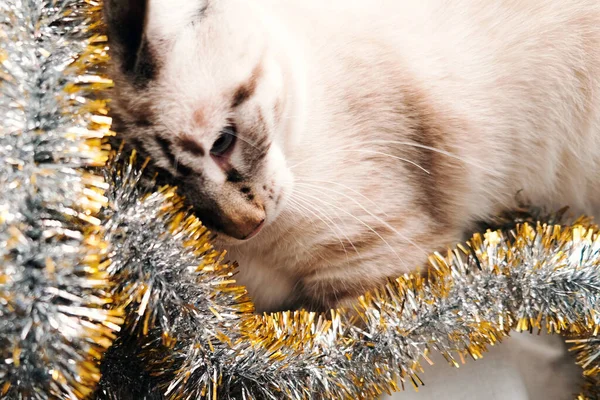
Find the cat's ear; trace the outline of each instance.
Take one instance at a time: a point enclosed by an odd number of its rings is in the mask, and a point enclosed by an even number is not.
[[[148,60],[149,54],[148,44],[146,42],[144,33],[148,11],[148,0],[105,0],[104,4],[104,16],[108,31],[109,43],[112,50],[113,56],[120,65],[122,72],[128,75],[133,75],[143,78],[150,78],[153,70]]]

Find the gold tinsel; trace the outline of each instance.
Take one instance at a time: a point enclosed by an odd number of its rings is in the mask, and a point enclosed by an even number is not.
[[[112,342],[123,320],[123,313],[106,290],[112,285],[107,270],[106,252],[107,246],[98,213],[107,203],[103,193],[107,187],[102,178],[84,169],[105,165],[109,148],[101,143],[109,131],[111,122],[103,92],[113,84],[101,71],[108,59],[107,40],[101,29],[101,4],[94,1],[77,0],[33,1],[5,0],[0,3],[0,184],[3,190],[0,196],[0,360],[0,395],[7,398],[83,398],[89,395],[100,378],[99,359]]]
[[[1,390],[5,396],[39,398],[86,398],[99,378],[97,364],[120,328],[122,308],[128,312],[123,331],[102,363],[103,378],[96,397],[118,399],[132,393],[177,399],[218,398],[287,398],[306,399],[373,398],[406,385],[422,385],[422,364],[434,350],[442,353],[451,365],[482,357],[489,345],[499,343],[511,330],[528,331],[543,329],[568,336],[589,383],[580,399],[597,398],[599,377],[600,241],[597,228],[583,221],[567,226],[522,223],[512,232],[490,231],[443,255],[432,254],[433,273],[428,281],[416,276],[403,276],[360,298],[355,310],[333,310],[325,316],[302,311],[256,316],[243,288],[235,285],[233,265],[223,263],[224,257],[210,246],[210,233],[187,210],[173,188],[148,189],[134,160],[119,155],[104,171],[106,182],[83,168],[103,165],[107,157],[101,139],[109,133],[106,103],[100,92],[112,84],[97,70],[106,60],[106,39],[100,32],[100,4],[90,0],[30,1],[7,0],[0,5],[0,111],[4,117],[0,134],[0,183],[11,189],[0,194],[0,241],[3,245],[0,266],[0,342],[5,350],[0,368]],[[118,363],[130,360],[140,371]],[[33,306],[22,308],[23,298]],[[60,344],[44,354],[52,343]]]
[[[109,217],[135,232],[144,231],[144,236],[129,232],[127,243],[118,241],[121,267],[116,277],[126,288],[134,284],[144,289],[144,295],[129,295],[131,321],[153,321],[141,330],[132,330],[137,337],[139,348],[136,355],[149,368],[155,387],[161,387],[168,398],[178,399],[211,398],[289,398],[302,399],[375,398],[408,384],[417,387],[423,384],[421,363],[434,351],[440,351],[451,365],[482,357],[489,346],[497,344],[513,330],[522,331],[544,330],[571,336],[590,382],[598,377],[597,340],[600,276],[598,272],[600,241],[597,228],[582,220],[571,226],[521,224],[510,233],[495,231],[475,235],[468,244],[459,246],[445,256],[434,254],[430,260],[434,269],[428,280],[418,276],[401,276],[382,289],[362,296],[354,310],[332,310],[327,316],[299,311],[255,316],[242,288],[234,286],[232,266],[221,264],[210,244],[209,234],[182,206],[182,202],[171,189],[163,188],[149,196],[136,184],[142,173],[125,164],[126,173],[139,178],[113,181],[112,187],[120,192],[118,213]],[[597,389],[591,383],[581,398],[595,398]],[[105,397],[110,398],[111,386],[109,381],[103,387]],[[139,259],[129,258],[128,254],[145,254]]]

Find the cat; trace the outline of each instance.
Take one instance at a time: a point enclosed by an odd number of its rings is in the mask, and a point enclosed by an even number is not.
[[[515,193],[536,206],[557,209],[568,204],[574,213],[596,214],[600,205],[600,1],[591,0],[150,0],[106,0],[105,10],[115,84],[113,111],[116,131],[132,146],[151,159],[153,167],[179,186],[201,220],[217,234],[214,244],[240,263],[238,280],[246,286],[259,312],[302,307],[317,311],[350,304],[358,295],[404,273],[416,271],[426,263],[427,255],[459,241],[475,222],[517,206]]]

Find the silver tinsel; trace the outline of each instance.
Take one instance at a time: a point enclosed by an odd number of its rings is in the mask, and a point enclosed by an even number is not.
[[[436,254],[430,259],[433,267],[429,282],[419,277],[401,277],[380,291],[366,295],[352,312],[341,310],[320,316],[302,311],[261,316],[253,315],[242,288],[237,288],[232,280],[232,268],[219,262],[221,256],[212,249],[206,231],[193,216],[186,213],[179,198],[168,187],[153,193],[139,187],[140,172],[126,163],[112,171],[110,198],[113,205],[107,219],[114,249],[115,275],[129,307],[129,331],[138,336],[136,354],[166,398],[181,399],[211,398],[304,399],[374,398],[408,383],[417,387],[421,384],[421,365],[432,351],[440,351],[452,365],[481,357],[489,345],[496,344],[512,330],[546,329],[550,332],[578,336],[580,362],[592,377],[598,373],[598,341],[590,341],[599,325],[600,241],[596,228],[584,224],[570,227],[521,225],[510,238],[497,231],[474,236],[468,246],[460,246],[445,257]],[[119,390],[108,383],[103,386],[105,398],[119,398],[110,391]],[[589,397],[597,390],[591,386]]]
[[[598,267],[600,244],[597,231],[580,226],[568,228],[523,225],[509,241],[498,232],[490,232],[483,238],[477,234],[467,247],[460,247],[446,257],[436,256],[431,259],[436,271],[427,285],[418,277],[402,277],[380,292],[365,296],[354,313],[332,313],[329,321],[304,312],[249,318],[240,322],[239,331],[229,333],[228,358],[220,363],[225,367],[216,373],[207,369],[206,355],[198,350],[206,346],[202,336],[184,335],[189,344],[175,355],[185,360],[173,382],[180,383],[178,397],[193,399],[204,386],[225,387],[224,393],[229,393],[232,385],[251,398],[373,398],[406,382],[418,387],[422,382],[418,374],[430,351],[441,351],[450,363],[456,365],[468,357],[479,359],[488,345],[497,343],[512,330],[546,329],[550,332],[579,335],[594,335],[598,326],[600,276]],[[592,376],[598,373],[598,348],[588,347],[588,354],[581,353],[580,361]],[[348,320],[348,315],[358,315],[360,323]]]
[[[83,167],[103,164],[106,157],[99,142],[110,126],[103,100],[93,99],[98,91],[110,85],[110,81],[97,73],[96,68],[106,60],[105,38],[97,33],[99,5],[85,0],[3,0],[0,4],[0,194],[0,396],[4,398],[46,399],[54,397],[77,399],[89,394],[99,379],[97,360],[110,344],[121,321],[118,310],[110,311],[102,309],[112,301],[106,290],[109,284],[103,262],[105,245],[100,235],[99,222],[95,215],[104,204],[102,179],[81,171]]]
[[[197,350],[205,353],[209,358],[203,368],[210,370],[211,376],[227,358],[223,352],[227,346],[222,340],[225,332],[234,332],[242,319],[252,315],[253,307],[244,289],[236,285],[232,278],[234,266],[222,262],[225,255],[214,250],[210,243],[210,234],[195,217],[186,212],[182,199],[177,196],[174,188],[165,187],[153,192],[142,182],[142,171],[134,167],[135,153],[126,161],[121,153],[106,170],[106,180],[111,184],[108,193],[109,205],[103,213],[112,262],[109,269],[115,283],[114,295],[126,306],[129,316],[122,335],[138,337],[136,348],[115,349],[117,355],[109,358],[105,367],[122,365],[122,360],[135,353],[150,370],[155,385],[168,386],[182,362],[175,357],[187,344],[184,340],[186,336],[201,337],[206,348]],[[136,388],[122,388],[121,372],[115,376],[108,371],[102,383],[97,398],[116,399],[138,393]],[[124,371],[133,385],[139,385],[144,371]],[[120,381],[116,385],[111,379]]]
[[[432,255],[430,278],[402,276],[377,292],[364,295],[354,310],[338,310],[322,316],[302,311],[256,316],[243,288],[235,286],[233,265],[223,263],[224,255],[211,248],[209,232],[187,210],[173,188],[152,189],[143,183],[134,155],[126,160],[122,153],[104,170],[105,180],[81,168],[104,165],[105,157],[100,139],[110,131],[102,91],[112,83],[97,70],[106,59],[105,37],[95,31],[100,28],[100,5],[92,0],[4,0],[0,5],[0,116],[0,244],[0,396],[8,398],[86,398],[100,378],[97,364],[124,322],[121,334],[102,364],[103,377],[97,398],[250,399],[315,399],[372,398],[405,385],[421,386],[421,365],[432,351],[442,352],[451,364],[481,357],[487,346],[498,342],[512,330],[544,330],[569,336],[590,383],[580,398],[598,398],[600,369],[600,275],[598,271],[600,240],[597,229],[584,222],[567,227],[521,224],[510,237],[498,231],[476,236],[465,246],[460,246],[446,256]],[[126,323],[120,317],[122,308],[127,314]],[[129,364],[141,368],[130,372]],[[139,386],[134,391],[124,385]]]

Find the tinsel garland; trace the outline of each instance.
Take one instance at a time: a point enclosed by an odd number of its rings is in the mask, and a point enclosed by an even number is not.
[[[108,290],[110,282],[104,261],[106,245],[96,213],[106,204],[101,192],[106,188],[101,178],[82,171],[83,167],[104,165],[108,153],[99,142],[109,131],[110,121],[104,101],[96,98],[96,94],[111,83],[98,72],[101,65],[107,61],[106,39],[99,31],[100,5],[91,1],[78,0],[48,1],[20,0],[2,0],[0,4],[0,194],[0,396],[4,398],[44,399],[49,398],[83,398],[92,391],[100,376],[96,360],[109,347],[122,320],[119,308],[105,308],[113,301]]]
[[[123,323],[122,332],[104,360],[97,398],[122,399],[134,392],[143,397],[183,399],[372,398],[406,384],[420,386],[421,365],[432,351],[441,351],[451,364],[480,358],[489,345],[496,344],[512,330],[524,331],[538,329],[567,335],[590,382],[581,398],[599,398],[600,342],[598,338],[600,279],[598,271],[600,240],[597,228],[583,221],[568,227],[522,224],[511,235],[491,231],[444,255],[431,256],[432,271],[429,282],[420,277],[402,276],[379,291],[364,295],[354,310],[338,310],[322,316],[302,311],[256,316],[244,289],[235,285],[233,265],[223,263],[224,256],[212,248],[208,231],[189,213],[173,188],[148,189],[134,160],[120,153],[104,171],[105,180],[82,168],[103,165],[106,156],[99,139],[109,131],[102,91],[111,84],[97,70],[106,60],[106,40],[100,33],[100,5],[90,0],[5,0],[0,5],[0,187],[0,276],[0,395],[9,398],[86,398],[99,380],[98,363]],[[125,323],[121,317],[123,308],[127,314]]]
[[[181,208],[181,200],[168,188],[149,195],[135,184],[141,175],[127,163],[119,168],[111,187],[119,189],[119,195],[109,195],[119,212],[111,217],[125,228],[133,227],[119,251],[121,285],[129,286],[134,281],[141,292],[129,295],[130,332],[138,337],[136,356],[150,371],[152,385],[161,388],[163,397],[177,399],[215,398],[296,399],[374,398],[404,385],[421,386],[421,363],[429,361],[428,354],[439,350],[452,365],[481,357],[489,345],[497,344],[512,331],[545,330],[570,336],[591,384],[580,398],[597,398],[600,355],[597,338],[600,278],[598,271],[600,240],[597,228],[584,221],[569,227],[521,224],[510,237],[497,230],[474,236],[468,245],[458,247],[445,257],[438,254],[431,256],[432,275],[428,281],[420,277],[407,276],[399,278],[380,291],[365,295],[353,312],[338,310],[327,316],[300,311],[260,316],[253,315],[243,291],[234,285],[231,266],[219,264],[204,228]],[[100,398],[120,398],[113,393],[124,389],[105,381]]]

